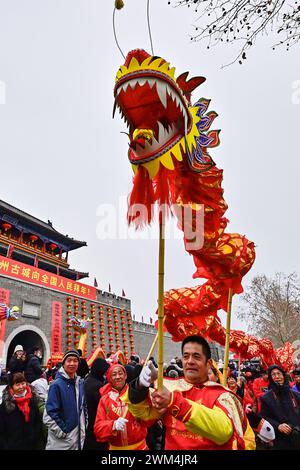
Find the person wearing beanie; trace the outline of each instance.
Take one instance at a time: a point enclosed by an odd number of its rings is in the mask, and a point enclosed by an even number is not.
[[[48,436],[46,450],[81,450],[83,447],[88,417],[84,391],[84,380],[76,375],[80,357],[77,350],[68,350],[64,355],[62,362],[62,366],[56,374],[55,380],[51,382],[49,389],[43,417],[43,421],[48,429]]]
[[[126,381],[127,376],[125,367],[120,364],[114,364],[110,366],[107,374],[108,384],[101,388],[101,398],[98,406],[96,418],[94,426],[94,432],[97,442],[109,442],[109,450],[147,450],[146,438],[148,428],[155,422],[152,420],[147,422],[134,418],[128,409],[127,405],[121,401],[120,396],[128,390],[128,385]]]
[[[268,369],[269,391],[260,398],[261,402],[261,411],[260,415],[272,425],[275,431],[274,449],[283,450],[300,449],[300,393],[290,389],[288,377],[284,369],[278,365],[273,365]]]
[[[104,443],[97,442],[93,430],[98,406],[101,396],[101,389],[106,383],[106,373],[110,366],[106,360],[102,358],[96,358],[92,364],[90,373],[86,377],[84,383],[84,387],[88,413],[88,426],[86,432],[86,437],[84,445],[84,450],[106,450],[108,446]]]
[[[22,346],[21,345],[17,345],[14,350],[13,356],[11,358],[8,364],[8,370],[11,374],[19,372],[23,373],[26,367],[26,363],[24,359],[25,352],[24,351]]]

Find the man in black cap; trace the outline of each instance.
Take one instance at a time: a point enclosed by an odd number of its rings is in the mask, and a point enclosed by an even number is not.
[[[40,378],[43,373],[43,370],[41,366],[42,352],[40,346],[36,346],[31,349],[31,352],[28,357],[28,361],[26,366],[25,373],[26,380],[30,383]]]
[[[51,384],[49,390],[43,418],[44,423],[48,428],[48,437],[46,450],[81,450],[85,439],[85,431],[87,423],[87,412],[84,391],[84,380],[76,374],[78,368],[80,357],[76,350],[68,350],[64,355],[62,362],[62,366],[57,373],[55,379]]]
[[[285,371],[281,366],[274,365],[268,368],[269,387],[269,391],[260,398],[261,402],[261,416],[271,423],[275,431],[274,449],[286,450],[293,449],[300,449],[300,393],[290,389],[288,377]]]

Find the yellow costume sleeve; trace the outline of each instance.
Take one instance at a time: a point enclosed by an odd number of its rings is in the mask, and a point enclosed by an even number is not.
[[[161,418],[161,416],[154,407],[153,408],[149,398],[147,398],[141,402],[136,404],[131,403],[129,397],[129,388],[127,388],[126,392],[121,395],[120,399],[127,405],[130,412],[134,417],[139,419],[143,421],[155,420]]]
[[[193,433],[198,434],[214,442],[218,445],[223,445],[233,436],[233,427],[230,419],[223,410],[215,406],[212,409],[181,397],[180,400],[187,401],[191,408],[187,411],[186,415],[181,418],[181,413],[175,414],[173,406],[177,407],[173,400],[172,410],[171,411],[172,415],[181,420],[189,431]],[[179,404],[176,399],[178,407]]]

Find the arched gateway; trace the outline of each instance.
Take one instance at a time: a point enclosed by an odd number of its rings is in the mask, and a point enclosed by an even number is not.
[[[3,359],[5,364],[7,365],[10,359],[13,354],[14,350],[17,345],[22,345],[25,352],[34,346],[39,346],[43,353],[43,364],[45,365],[47,361],[50,356],[50,347],[46,336],[40,329],[33,325],[23,325],[14,329],[7,338],[5,342]]]

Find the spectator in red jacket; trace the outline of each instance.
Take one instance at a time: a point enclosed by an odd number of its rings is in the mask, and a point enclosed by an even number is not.
[[[261,375],[260,377],[255,379],[253,383],[253,391],[257,404],[257,411],[259,414],[261,407],[260,397],[264,395],[268,390],[269,384],[267,371],[263,370],[262,369],[260,373]]]
[[[126,383],[127,374],[125,368],[120,364],[113,364],[110,368],[107,374],[108,384],[101,388],[101,398],[98,406],[96,418],[94,426],[94,432],[97,442],[109,442],[109,450],[147,450],[146,438],[148,427],[152,425],[154,421],[141,421],[133,417],[129,411],[127,405],[120,400],[120,395],[125,392],[128,387]]]

